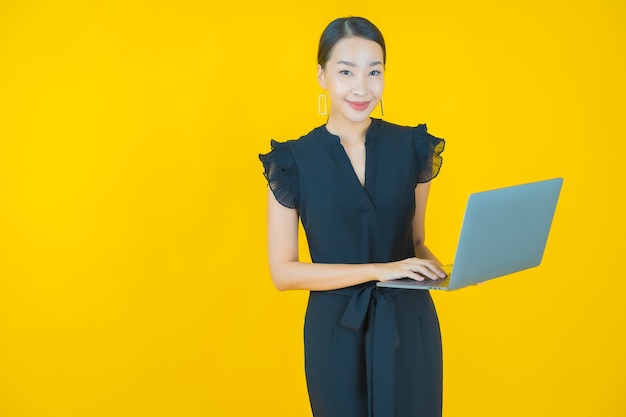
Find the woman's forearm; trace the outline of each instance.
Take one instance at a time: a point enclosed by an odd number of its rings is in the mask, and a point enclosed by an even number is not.
[[[309,263],[295,261],[284,263],[270,267],[273,283],[279,291],[301,289],[317,291],[336,289],[341,288],[379,279],[376,272],[377,267],[376,264],[335,264]]]
[[[302,289],[318,291],[341,288],[375,280],[382,281],[407,277],[421,281],[425,279],[439,279],[445,277],[445,272],[441,270],[439,262],[435,259],[413,257],[398,261],[385,263],[351,264],[337,264],[305,263],[297,261],[279,262],[270,266],[273,282],[277,289],[282,290]]]

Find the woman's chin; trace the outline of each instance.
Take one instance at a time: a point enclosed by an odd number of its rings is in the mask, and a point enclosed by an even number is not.
[[[372,113],[373,112],[368,110],[361,111],[352,111],[344,113],[339,117],[347,122],[353,123],[355,124],[362,123],[369,120]]]

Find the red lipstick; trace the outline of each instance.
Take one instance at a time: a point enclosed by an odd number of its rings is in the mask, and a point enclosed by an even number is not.
[[[348,104],[354,109],[358,111],[362,111],[368,108],[370,103],[370,101],[361,102],[351,101],[347,101]]]

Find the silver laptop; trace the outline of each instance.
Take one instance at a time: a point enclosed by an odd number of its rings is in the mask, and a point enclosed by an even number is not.
[[[420,289],[452,290],[475,284],[523,270],[538,266],[541,262],[564,178],[546,180],[476,193],[469,196],[455,256],[454,263],[443,268],[448,275],[446,279],[417,281],[409,278],[405,278],[376,283],[381,287]]]

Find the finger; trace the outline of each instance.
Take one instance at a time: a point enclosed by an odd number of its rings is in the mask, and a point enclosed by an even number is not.
[[[442,269],[440,265],[436,265],[436,267],[434,270],[438,277],[442,279],[447,277],[447,273]]]
[[[444,271],[438,263],[429,260],[428,262],[423,265],[430,270],[435,276],[433,279],[439,279],[446,278],[447,276],[446,272]]]
[[[425,280],[425,277],[419,274],[412,271],[406,271],[406,277],[410,278],[414,280],[419,281],[421,282]]]
[[[419,273],[428,278],[432,280],[442,279],[446,277],[446,273],[440,268],[435,264],[429,261],[425,261],[415,266],[412,270]]]
[[[418,273],[423,277],[433,280],[442,279],[446,277],[447,275],[435,261],[429,259],[425,259],[413,257],[408,259],[405,263],[407,270]]]
[[[439,277],[435,272],[424,266],[420,266],[413,269],[413,271],[424,278],[431,280],[437,280]]]

